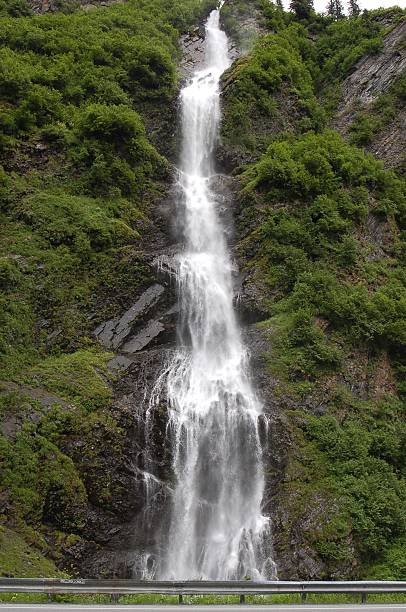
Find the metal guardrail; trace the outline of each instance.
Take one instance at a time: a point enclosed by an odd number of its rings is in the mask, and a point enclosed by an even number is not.
[[[326,594],[330,593],[355,594],[361,595],[362,603],[366,603],[367,594],[406,593],[406,581],[334,581],[330,582],[320,581],[283,581],[253,582],[249,580],[241,581],[187,581],[183,582],[173,581],[143,581],[116,579],[104,580],[80,579],[60,579],[0,578],[0,593],[42,593],[50,596],[58,594],[109,594],[113,602],[118,602],[119,595],[140,594],[150,594],[175,595],[179,597],[179,603],[183,603],[183,596],[188,595],[235,595],[240,596],[240,603],[244,603],[246,595],[300,594],[302,602],[306,601],[307,594]]]

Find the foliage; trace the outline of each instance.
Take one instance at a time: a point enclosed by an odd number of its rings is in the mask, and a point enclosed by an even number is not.
[[[143,248],[151,230],[150,203],[165,191],[168,174],[165,135],[172,123],[178,84],[178,37],[214,4],[195,0],[136,0],[86,12],[63,6],[65,12],[33,17],[25,0],[0,1],[0,239],[0,340],[2,377],[9,380],[0,397],[0,417],[10,425],[0,440],[0,490],[9,526],[0,530],[7,557],[0,557],[1,572],[46,575],[58,571],[36,551],[49,552],[44,535],[80,543],[89,504],[112,513],[122,502],[122,484],[113,472],[123,453],[125,423],[118,422],[110,410],[112,377],[106,366],[110,356],[96,348],[90,334],[99,322],[117,315],[151,279]],[[360,400],[346,394],[328,397],[331,381],[346,380],[348,353],[364,350],[371,356],[385,354],[398,377],[399,396],[405,393],[406,279],[404,268],[405,188],[403,180],[323,126],[341,82],[363,54],[380,51],[385,21],[378,12],[359,13],[352,2],[353,18],[334,20],[315,14],[309,1],[293,2],[291,14],[265,0],[237,1],[235,14],[227,4],[221,9],[226,29],[252,50],[224,75],[223,143],[241,153],[239,161],[256,163],[241,171],[239,252],[249,272],[265,287],[262,306],[271,318],[261,324],[272,340],[270,366],[287,391],[305,402],[318,385],[327,397],[320,417],[301,410],[289,420],[295,456],[289,457],[284,485],[292,515],[321,502],[329,521],[307,533],[309,544],[336,578],[355,556],[362,558],[363,574],[373,577],[405,578],[405,443],[404,408],[396,398]],[[402,79],[366,113],[359,113],[351,132],[352,144],[364,145],[395,116],[405,95]],[[241,37],[239,16],[250,15],[253,7],[270,33],[257,41]],[[381,229],[382,243],[377,246],[371,227]],[[34,398],[39,390],[47,396],[42,404]]]
[[[275,33],[262,37],[248,57],[237,61],[225,76],[225,115],[222,127],[223,140],[232,146],[244,147],[257,155],[263,150],[271,138],[276,126],[281,129],[292,125],[292,117],[286,117],[286,105],[293,106],[298,127],[307,128],[313,126],[318,127],[323,121],[322,112],[316,101],[311,72],[301,56],[309,46],[304,27],[295,22]],[[267,19],[278,19],[278,9],[267,8]]]
[[[59,357],[50,357],[44,360],[27,372],[25,380],[32,385],[41,387],[57,393],[65,399],[72,400],[88,410],[106,407],[110,403],[112,392],[108,384],[109,378],[106,362],[110,355],[105,353],[87,350],[81,350],[71,354],[66,354]]]
[[[359,150],[348,145],[333,131],[317,135],[310,133],[298,139],[283,139],[271,144],[265,155],[241,176],[245,186],[242,192],[242,223],[258,217],[253,210],[260,210],[261,222],[253,227],[240,246],[251,253],[251,264],[258,268],[275,296],[271,312],[286,313],[290,319],[289,326],[295,327],[298,314],[323,318],[330,329],[340,331],[349,341],[379,343],[396,352],[406,343],[406,330],[404,323],[406,312],[406,276],[401,268],[388,270],[378,286],[369,286],[367,278],[362,282],[360,269],[357,282],[346,281],[343,271],[356,269],[362,246],[356,239],[366,218],[371,192],[376,203],[376,214],[381,215],[380,210],[383,203],[385,210],[382,217],[397,217],[403,224],[405,201],[405,184],[389,172],[384,171],[381,164]],[[285,202],[284,206],[273,207],[272,202]]]
[[[385,551],[378,562],[368,568],[367,577],[373,580],[405,580],[406,572],[406,557],[405,553],[406,547],[406,542],[403,536],[395,540]]]
[[[26,16],[31,14],[31,10],[27,1],[28,0],[0,0],[0,17],[6,16],[17,17]]]
[[[289,7],[291,11],[293,11],[297,19],[309,19],[314,8],[312,0],[291,0]]]
[[[0,437],[2,467],[1,488],[7,490],[17,516],[30,523],[37,524],[41,522],[69,532],[80,531],[84,525],[84,514],[86,506],[86,493],[82,482],[71,459],[62,454],[58,448],[43,437],[34,434],[34,427],[27,422],[16,436],[13,445],[4,438]]]
[[[406,487],[403,475],[405,434],[404,408],[397,398],[388,396],[376,402],[358,400],[346,389],[337,387],[325,397],[326,410],[323,415],[315,416],[303,411],[290,413],[290,427],[293,434],[293,455],[290,459],[281,494],[290,500],[287,524],[302,516],[304,542],[320,555],[324,563],[325,578],[336,575],[351,578],[360,574],[365,578],[403,579],[405,557],[401,545],[405,531],[405,505]]]
[[[150,215],[150,203],[168,188],[168,161],[156,150],[159,145],[166,151],[166,133],[171,131],[178,86],[179,38],[213,3],[194,0],[135,0],[84,12],[73,3],[59,3],[64,12],[33,16],[25,0],[0,3],[0,360],[4,385],[0,399],[0,421],[13,424],[0,439],[0,494],[5,514],[1,518],[8,528],[0,532],[7,558],[0,557],[0,572],[12,575],[58,575],[58,569],[44,555],[61,562],[61,548],[80,544],[89,504],[111,511],[122,502],[123,487],[113,470],[122,463],[123,431],[109,411],[112,394],[112,379],[106,365],[111,355],[102,352],[91,338],[94,327],[128,307],[152,278],[142,248],[153,225]]]
[[[332,23],[327,23],[323,31],[318,37],[316,44],[317,62],[320,68],[319,85],[330,88],[348,74],[350,70],[361,57],[368,53],[377,53],[382,47],[382,41],[383,27],[379,20],[375,19],[373,11],[348,19],[339,19]]]
[[[343,509],[349,514],[353,535],[357,541],[357,545],[366,564],[387,548],[389,542],[394,540],[406,531],[405,501],[406,497],[406,484],[399,474],[405,465],[402,453],[406,440],[406,431],[401,404],[391,397],[386,400],[373,405],[355,402],[341,423],[331,414],[316,418],[310,416],[307,423],[307,435],[324,455],[332,481],[332,485],[340,497]]]
[[[267,356],[267,364],[278,384],[283,402],[312,407],[321,402],[321,416],[302,411],[288,416],[292,447],[280,491],[280,502],[288,516],[278,536],[279,545],[288,546],[294,529],[301,525],[304,541],[323,562],[323,578],[369,576],[402,579],[405,557],[399,545],[406,532],[405,498],[406,494],[404,452],[406,440],[404,405],[396,396],[383,399],[358,400],[346,389],[340,393],[337,380],[353,386],[349,354],[367,351],[371,360],[379,354],[388,354],[391,365],[398,377],[398,396],[405,392],[402,381],[406,340],[406,277],[398,233],[405,226],[405,182],[393,173],[384,170],[382,164],[356,147],[348,144],[335,132],[325,131],[317,134],[309,132],[301,136],[283,135],[273,141],[257,162],[241,173],[239,228],[243,237],[238,248],[248,271],[263,286],[262,307],[271,317],[260,325],[269,338],[272,350]],[[374,264],[365,263],[374,246],[367,227],[375,225],[392,229],[381,253],[374,256]],[[313,508],[329,520],[315,518]],[[311,396],[319,392],[319,401]]]
[[[148,224],[148,206],[167,178],[168,165],[149,140],[144,125],[146,119],[163,105],[169,109],[177,91],[176,63],[179,56],[177,41],[180,32],[189,26],[208,5],[191,0],[172,2],[134,0],[124,4],[87,12],[58,13],[17,19],[7,16],[0,18],[1,59],[0,64],[0,123],[3,131],[0,141],[4,162],[0,169],[0,210],[2,214],[2,251],[0,255],[0,282],[4,291],[0,299],[2,305],[0,343],[5,374],[20,370],[41,357],[49,348],[47,338],[53,337],[52,347],[67,350],[78,348],[79,338],[88,335],[95,323],[88,318],[89,309],[97,302],[99,320],[116,312],[149,278],[140,247],[141,232]],[[116,291],[105,312],[99,307],[114,282]],[[29,156],[39,161],[27,166]]]
[[[237,62],[224,77],[224,120],[222,126],[222,137],[225,144],[232,152],[236,160],[245,162],[257,159],[276,134],[285,131],[300,133],[310,129],[321,130],[325,125],[327,116],[333,111],[336,105],[341,81],[365,53],[377,53],[382,47],[385,21],[380,11],[370,11],[344,20],[340,6],[333,6],[341,13],[335,22],[330,17],[316,14],[309,6],[305,16],[293,20],[291,13],[285,13],[272,3],[256,1],[255,7],[263,14],[263,22],[271,33],[260,38],[248,56]],[[231,13],[236,21],[230,30],[235,39],[239,37],[238,20],[230,8],[222,8],[228,23]]]

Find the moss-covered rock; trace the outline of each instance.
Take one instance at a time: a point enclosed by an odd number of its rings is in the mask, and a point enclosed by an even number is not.
[[[58,570],[53,562],[41,554],[41,551],[23,539],[19,533],[4,527],[0,527],[0,575],[6,577],[24,577],[28,578],[51,577],[62,577],[64,574]]]

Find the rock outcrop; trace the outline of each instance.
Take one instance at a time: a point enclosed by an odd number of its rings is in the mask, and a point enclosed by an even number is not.
[[[377,53],[368,55],[359,61],[352,72],[344,81],[342,85],[342,94],[337,111],[332,122],[332,127],[340,132],[344,137],[348,137],[355,119],[360,112],[368,113],[381,95],[389,92],[391,87],[406,70],[406,50],[404,42],[406,35],[406,21],[402,20],[384,37],[383,48]],[[404,144],[406,136],[406,113],[404,109],[400,109],[389,123],[375,135],[366,148],[382,160],[388,168],[396,168],[400,166],[404,158]]]
[[[27,4],[35,14],[53,13],[61,10],[62,9],[74,10],[80,8],[83,10],[91,10],[96,8],[105,7],[122,1],[124,0],[96,0],[89,2],[89,0],[61,0],[37,0],[28,0]]]

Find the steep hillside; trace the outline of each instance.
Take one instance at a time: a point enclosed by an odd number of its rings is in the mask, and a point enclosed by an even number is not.
[[[0,575],[40,575],[125,576],[136,575],[164,525],[172,483],[165,398],[157,398],[154,413],[148,412],[148,400],[174,342],[178,309],[174,292],[174,209],[177,195],[172,166],[177,150],[177,98],[181,76],[189,74],[201,57],[202,33],[198,23],[214,3],[195,0],[131,0],[127,2],[17,0],[0,2],[0,432]],[[404,10],[376,11],[337,21],[313,14],[301,20],[265,0],[228,0],[222,10],[223,23],[232,40],[234,62],[222,79],[223,134],[216,153],[220,170],[218,191],[224,195],[221,210],[240,270],[235,279],[239,315],[252,356],[252,369],[269,424],[265,455],[267,478],[265,510],[272,518],[274,551],[280,578],[406,578],[406,470],[405,377],[406,311],[404,135],[405,93]]]
[[[269,33],[257,40],[251,52],[237,60],[223,78],[223,127],[218,162],[235,173],[238,238],[236,248],[242,272],[243,317],[251,311],[259,323],[247,327],[257,380],[269,418],[267,510],[272,517],[275,554],[281,578],[405,578],[406,494],[404,451],[406,439],[405,408],[406,277],[405,258],[405,183],[401,175],[385,170],[382,162],[355,145],[380,153],[388,166],[401,169],[404,137],[404,17],[400,10],[370,13],[336,22],[313,14],[301,22],[266,2],[256,2]],[[242,2],[235,3],[238,15]]]
[[[115,370],[108,366],[114,347],[102,348],[93,333],[100,323],[128,309],[144,289],[154,282],[154,246],[162,240],[161,224],[166,229],[156,205],[167,197],[171,176],[169,159],[176,147],[176,102],[178,87],[179,38],[207,9],[194,0],[145,2],[138,0],[88,12],[74,11],[78,4],[65,2],[71,13],[23,17],[29,12],[24,2],[4,3],[0,26],[0,149],[1,245],[0,260],[1,438],[0,515],[7,528],[2,535],[1,574],[25,574],[23,557],[31,555],[28,565],[39,574],[54,573],[52,563],[41,561],[42,554],[70,572],[81,571],[83,559],[113,536],[119,526],[131,518],[140,502],[131,466],[135,425],[133,411],[113,408]]]

